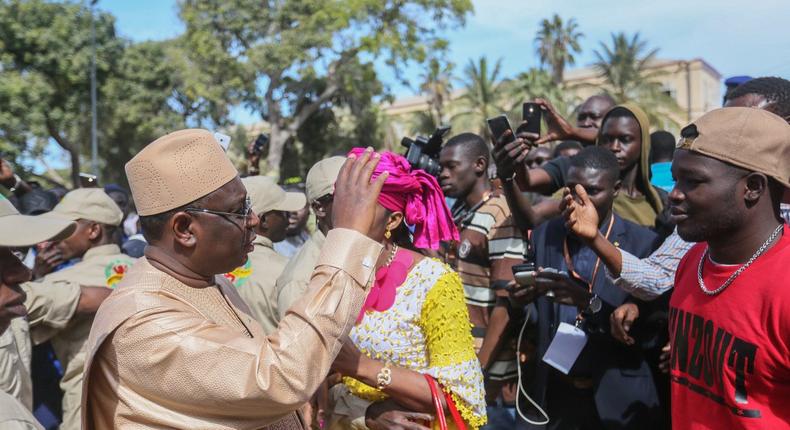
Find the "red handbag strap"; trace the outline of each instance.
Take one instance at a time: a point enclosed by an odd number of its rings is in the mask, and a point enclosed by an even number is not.
[[[461,416],[450,393],[444,392],[447,404],[452,416],[458,430],[466,430],[465,422]]]
[[[436,410],[436,417],[439,423],[440,430],[447,430],[447,426],[444,413],[444,409],[442,405],[441,398],[438,392],[437,383],[431,376],[427,374],[423,374],[429,386],[432,396],[433,403]]]

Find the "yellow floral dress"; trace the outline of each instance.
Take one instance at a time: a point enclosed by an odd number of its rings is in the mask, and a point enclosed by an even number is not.
[[[462,285],[459,276],[446,265],[434,259],[424,258],[412,268],[403,284],[397,288],[395,301],[392,307],[383,312],[368,311],[360,323],[351,330],[350,338],[361,352],[374,359],[434,377],[452,397],[468,428],[476,429],[485,424],[486,414],[483,377],[480,365],[474,349],[470,322]],[[388,396],[377,389],[347,376],[343,381],[351,393],[367,401],[382,401]],[[453,418],[447,413],[447,421],[450,426]]]

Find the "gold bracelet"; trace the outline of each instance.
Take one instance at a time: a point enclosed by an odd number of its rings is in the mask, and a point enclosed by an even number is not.
[[[385,362],[384,366],[382,368],[378,373],[376,377],[377,383],[377,390],[383,390],[391,384],[392,380],[392,375],[391,370],[389,366],[389,362]]]

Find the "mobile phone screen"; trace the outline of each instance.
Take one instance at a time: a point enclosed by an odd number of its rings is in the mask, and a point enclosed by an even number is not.
[[[526,125],[519,127],[519,131],[523,131],[540,135],[542,113],[540,107],[541,106],[536,103],[527,102],[523,104],[522,111],[523,120],[527,122]]]
[[[489,118],[487,121],[489,127],[495,140],[495,141],[499,142],[499,140],[505,132],[509,130],[511,132],[510,137],[506,139],[503,143],[509,143],[515,141],[515,136],[506,115],[504,114],[493,118]]]

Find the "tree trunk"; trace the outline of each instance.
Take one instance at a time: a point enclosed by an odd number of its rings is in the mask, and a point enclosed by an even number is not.
[[[271,133],[269,143],[269,149],[267,157],[267,168],[265,174],[279,179],[280,173],[280,168],[284,147],[292,136],[288,130],[276,124],[272,124]]]

